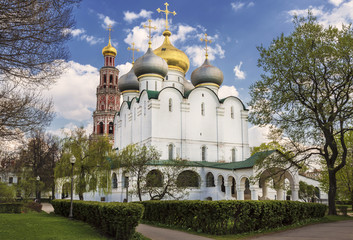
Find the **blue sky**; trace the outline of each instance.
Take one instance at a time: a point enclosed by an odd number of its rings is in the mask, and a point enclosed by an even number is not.
[[[169,10],[178,13],[174,16],[169,15],[171,20],[169,24],[172,35],[172,43],[187,54],[190,60],[190,68],[186,76],[188,80],[193,70],[203,63],[204,57],[204,44],[199,40],[205,32],[213,41],[209,46],[210,62],[221,69],[224,74],[223,86],[220,90],[223,95],[236,94],[246,105],[249,100],[249,86],[260,78],[261,71],[257,66],[258,52],[256,47],[261,45],[268,46],[274,38],[282,33],[289,34],[293,29],[292,19],[294,14],[305,15],[310,8],[324,26],[333,25],[340,26],[352,22],[353,16],[353,0],[213,0],[169,0]],[[63,129],[71,128],[76,125],[85,127],[91,131],[92,127],[92,113],[95,109],[96,99],[95,91],[98,84],[99,70],[103,64],[102,48],[107,45],[108,39],[107,25],[111,23],[113,27],[112,38],[113,45],[117,50],[116,64],[122,75],[131,69],[131,52],[126,50],[133,41],[141,51],[135,54],[136,57],[142,56],[147,48],[147,30],[143,29],[142,25],[147,23],[147,19],[152,19],[152,24],[159,28],[153,32],[152,48],[158,48],[163,40],[162,33],[164,29],[165,15],[156,11],[157,7],[165,10],[164,1],[157,0],[153,1],[139,0],[122,1],[118,0],[83,0],[78,8],[73,11],[76,21],[76,27],[67,31],[72,37],[68,44],[71,54],[67,70],[57,81],[46,94],[53,98],[57,116],[49,128],[51,132],[58,133]],[[264,141],[258,135],[267,132],[254,126],[250,126],[250,142],[253,136],[257,136],[258,141]],[[251,145],[257,145],[254,141]]]

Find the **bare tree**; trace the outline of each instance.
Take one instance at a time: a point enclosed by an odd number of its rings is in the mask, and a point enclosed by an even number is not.
[[[65,61],[68,57],[68,52],[65,42],[69,39],[68,29],[72,28],[74,23],[72,15],[72,9],[80,0],[2,0],[0,3],[0,50],[0,138],[5,139],[17,138],[19,132],[29,132],[35,128],[45,126],[52,120],[53,114],[51,111],[53,103],[49,100],[43,100],[40,91],[54,82],[56,78],[61,74],[65,66]]]

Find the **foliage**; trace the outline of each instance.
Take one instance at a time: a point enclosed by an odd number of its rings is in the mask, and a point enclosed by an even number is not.
[[[40,91],[53,84],[56,78],[62,73],[65,68],[65,64],[64,60],[68,59],[68,51],[66,45],[66,41],[70,38],[69,29],[73,28],[74,23],[72,13],[73,7],[77,4],[78,0],[50,0],[44,1],[30,0],[26,1],[18,0],[4,0],[0,2],[0,30],[1,34],[0,45],[0,120],[0,139],[12,139],[20,137],[23,132],[27,133],[39,127],[43,127],[50,123],[54,115],[52,109],[53,105],[51,101],[44,99]]]
[[[299,198],[306,202],[310,202],[313,200],[311,199],[317,198],[317,197],[319,193],[317,189],[315,186],[307,184],[306,182],[300,181],[299,184]]]
[[[115,237],[115,239],[127,240],[132,237],[139,222],[143,214],[144,207],[140,204],[134,203],[105,203],[97,202],[77,201],[73,201],[73,218],[86,222],[100,229],[105,233]],[[64,216],[68,216],[70,207],[70,201],[66,200],[54,200],[52,203],[56,214],[59,214]]]
[[[330,182],[329,195],[329,214],[335,214],[336,174],[346,163],[347,149],[343,134],[352,129],[353,103],[351,96],[353,89],[353,67],[352,63],[353,53],[353,27],[349,25],[341,28],[331,27],[325,28],[316,21],[311,12],[309,12],[307,18],[294,18],[294,31],[287,36],[282,35],[273,40],[269,47],[259,46],[260,55],[258,66],[265,70],[261,80],[252,85],[250,94],[252,98],[250,104],[252,108],[249,119],[255,125],[270,125],[280,132],[286,151],[293,153],[289,159],[294,163],[305,162],[313,156],[324,159],[328,169]],[[339,155],[338,148],[342,149],[343,154]]]
[[[102,236],[98,231],[86,223],[79,221],[73,221],[63,217],[52,214],[42,213],[30,212],[25,214],[0,214],[0,239],[15,239],[38,240],[46,240],[50,239],[54,240],[65,239],[74,239],[97,240],[107,240],[107,236]]]
[[[166,224],[172,226],[176,226],[195,231],[212,234],[232,234],[244,232],[255,231],[261,229],[267,229],[292,224],[308,218],[320,218],[325,216],[326,206],[322,204],[287,201],[200,201],[196,201],[146,201],[142,202],[145,208],[143,219],[148,221]]]
[[[0,182],[0,203],[7,202],[13,202],[15,199],[15,190],[13,186],[10,186],[5,183]]]
[[[21,213],[21,209],[23,205],[22,203],[0,203],[0,213]]]
[[[109,159],[115,159],[115,153],[111,151],[112,147],[107,136],[101,136],[94,140],[89,139],[84,129],[82,127],[74,130],[63,140],[62,147],[63,151],[62,156],[55,168],[55,178],[61,187],[68,181],[67,177],[71,176],[72,166],[70,162],[70,157],[74,156],[76,160],[75,164],[73,165],[74,185],[75,192],[79,195],[81,201],[83,198],[83,193],[93,191],[93,192],[97,191],[97,188],[104,193],[109,193],[111,190],[110,164]]]
[[[25,208],[30,209],[37,212],[41,212],[42,208],[42,204],[32,201],[30,201],[24,204],[24,206]]]
[[[148,168],[147,164],[153,161],[158,161],[160,157],[160,153],[156,149],[155,147],[151,146],[144,146],[146,145],[141,146],[136,144],[132,144],[125,147],[124,149],[120,150],[114,165],[124,167],[125,171],[130,173],[130,175],[136,177],[136,187],[137,188],[133,187],[133,192],[138,195],[140,201],[142,201],[142,196],[144,193],[142,184],[145,183],[145,178]]]
[[[24,198],[29,198],[34,192],[37,199],[41,199],[41,191],[52,191],[52,195],[54,196],[55,187],[54,176],[54,170],[55,164],[60,157],[60,153],[59,140],[51,135],[41,130],[37,130],[31,133],[31,137],[26,144],[23,145],[20,151],[18,159],[15,164],[15,171],[20,179],[19,183],[17,187],[19,192],[23,193]],[[38,175],[40,178],[39,182],[37,179]]]

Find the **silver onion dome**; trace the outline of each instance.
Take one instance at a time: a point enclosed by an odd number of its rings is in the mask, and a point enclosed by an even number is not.
[[[120,77],[119,81],[118,82],[118,87],[121,93],[122,92],[129,90],[139,90],[139,83],[137,78],[135,74],[133,68],[135,67],[132,67],[129,72]]]
[[[148,74],[155,74],[160,75],[163,79],[167,74],[168,70],[168,66],[165,60],[162,58],[153,53],[152,49],[150,47],[145,54],[136,60],[136,61],[133,68],[134,72],[137,77],[138,78],[143,75]]]
[[[192,72],[191,77],[191,81],[192,83],[195,87],[201,84],[215,84],[219,86],[222,84],[223,80],[223,75],[222,71],[218,68],[214,66],[211,65],[208,59],[206,59],[203,64]]]

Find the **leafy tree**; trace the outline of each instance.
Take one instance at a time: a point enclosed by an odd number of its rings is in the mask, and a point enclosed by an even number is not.
[[[282,35],[273,40],[269,47],[262,46],[258,47],[260,54],[258,65],[264,69],[262,80],[258,81],[250,87],[252,111],[249,118],[252,123],[260,126],[271,125],[281,132],[286,150],[291,153],[287,155],[286,161],[292,164],[304,163],[313,156],[317,158],[322,157],[325,161],[329,177],[329,215],[336,215],[335,200],[337,186],[336,177],[337,172],[345,166],[348,153],[346,143],[343,135],[347,132],[352,130],[353,102],[351,95],[353,91],[353,43],[352,26],[342,26],[342,30],[332,26],[325,28],[317,22],[309,11],[307,18],[294,18],[294,31],[287,36]],[[339,148],[343,150],[339,155]],[[279,165],[275,161],[273,165]]]
[[[55,168],[55,179],[62,185],[66,182],[71,175],[71,168],[70,157],[74,156],[76,160],[73,171],[74,177],[74,187],[75,191],[79,196],[80,200],[83,200],[83,193],[92,191],[94,192],[98,189],[106,194],[111,191],[110,178],[110,173],[111,167],[109,159],[113,159],[115,157],[114,152],[111,151],[112,147],[107,136],[101,136],[94,140],[90,140],[85,131],[82,127],[74,130],[67,136],[63,139],[62,148],[63,153]]]
[[[0,203],[3,202],[13,202],[15,199],[15,190],[13,186],[10,186],[5,183],[0,182]]]
[[[41,200],[41,191],[52,191],[52,196],[54,196],[55,187],[54,176],[54,167],[59,158],[59,140],[41,130],[37,130],[31,133],[31,137],[26,144],[23,145],[19,155],[19,158],[16,162],[15,167],[15,171],[20,178],[22,179],[18,185],[18,190],[23,191],[25,197],[28,197],[35,192],[36,198]],[[37,179],[38,175],[40,178],[39,182]]]
[[[313,199],[317,197],[317,191],[315,187],[316,186],[310,185],[302,181],[300,181],[299,184],[299,198],[306,202],[311,202],[312,200]]]
[[[65,44],[69,37],[68,31],[72,28],[74,23],[72,13],[72,9],[80,1],[76,0],[29,0],[25,1],[21,0],[2,0],[0,3],[0,30],[1,34],[0,45],[0,138],[5,139],[10,139],[17,138],[24,132],[29,132],[39,127],[45,126],[53,119],[52,104],[51,100],[45,100],[41,95],[41,90],[45,87],[49,87],[62,72],[65,67],[65,60],[68,59],[68,51]]]

